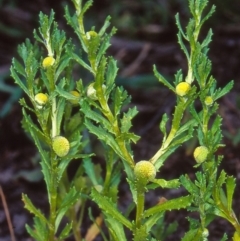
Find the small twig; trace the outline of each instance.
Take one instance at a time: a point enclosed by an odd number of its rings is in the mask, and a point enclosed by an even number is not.
[[[12,224],[8,208],[4,193],[3,192],[1,185],[0,186],[0,194],[3,205],[4,210],[6,217],[10,233],[11,239],[12,241],[16,241],[14,233]]]

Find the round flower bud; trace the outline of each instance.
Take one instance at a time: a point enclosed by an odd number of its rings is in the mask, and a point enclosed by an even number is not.
[[[204,102],[207,106],[211,106],[213,103],[213,98],[211,96],[207,96],[204,101]]]
[[[47,68],[53,65],[55,61],[55,59],[51,56],[49,56],[45,58],[44,59],[42,63],[42,66],[45,68]]]
[[[41,109],[47,102],[48,100],[48,96],[46,94],[42,93],[39,93],[35,95],[34,99],[37,104],[37,108]]]
[[[151,162],[143,160],[137,163],[136,164],[134,168],[134,172],[136,179],[140,181],[141,182],[146,183],[153,180],[156,176],[156,171],[155,167]]]
[[[54,151],[59,157],[63,157],[67,155],[69,151],[70,147],[69,141],[64,137],[62,136],[57,136],[53,138],[52,143],[52,147]]]
[[[86,33],[86,39],[89,40],[92,38],[94,38],[98,36],[97,32],[93,31],[90,31]]]
[[[79,101],[80,97],[80,93],[78,91],[72,90],[74,91],[70,91],[70,95],[71,94],[75,97],[77,98],[75,99],[70,99],[69,102],[74,105],[77,105]]]
[[[94,87],[94,83],[92,83],[88,86],[87,91],[87,95],[90,99],[95,100],[99,99],[98,98],[96,94],[96,89]],[[105,93],[106,87],[105,85],[102,85],[103,90]]]
[[[186,82],[180,82],[176,87],[176,91],[177,95],[182,96],[180,97],[187,95],[191,88],[190,84]]]
[[[206,239],[209,235],[209,232],[207,228],[204,228],[203,232],[202,233],[202,238]]]
[[[199,162],[199,164],[204,162],[204,160],[205,162],[209,153],[209,151],[207,147],[204,146],[200,146],[196,148],[195,149],[193,154],[195,159],[198,164]]]

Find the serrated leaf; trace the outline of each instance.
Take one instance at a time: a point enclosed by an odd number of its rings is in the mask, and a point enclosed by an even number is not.
[[[198,194],[199,190],[198,192],[198,189],[186,174],[184,177],[183,174],[180,178],[180,180],[182,184],[186,189],[189,193],[194,194]]]
[[[199,239],[196,239],[196,236],[198,232],[198,229],[193,229],[191,230],[186,233],[185,233],[184,237],[180,240],[183,241],[191,241],[189,240],[194,241],[199,241]]]
[[[72,58],[67,54],[65,57],[62,57],[61,61],[56,71],[55,77],[57,80],[60,75],[69,64],[69,63]]]
[[[89,71],[90,72],[94,74],[94,72],[90,66],[86,63],[77,55],[73,53],[71,53],[72,58],[77,62],[83,67]]]
[[[61,232],[59,236],[59,240],[63,240],[67,238],[69,236],[72,229],[72,222],[69,223],[68,222]]]
[[[129,108],[128,112],[123,114],[123,116],[121,120],[121,132],[123,133],[127,133],[131,127],[132,125],[131,120],[137,115],[138,111],[137,111],[136,107],[132,107],[134,108]]]
[[[58,209],[56,218],[55,223],[55,230],[58,230],[59,225],[62,219],[65,214],[74,204],[80,197],[80,194],[76,191],[75,187],[74,187],[70,189],[68,193],[66,193],[63,200],[61,200],[61,203]]]
[[[105,219],[108,225],[109,230],[114,237],[116,241],[120,240],[123,241],[127,241],[124,231],[122,223],[113,218],[111,215],[107,214]]]
[[[234,192],[236,185],[235,178],[231,176],[228,176],[226,180],[226,187],[227,197],[227,201],[228,211],[230,212],[232,209],[232,201]]]
[[[152,182],[158,185],[163,188],[178,188],[180,187],[180,183],[178,179],[175,179],[168,181],[164,179],[154,179]]]
[[[129,229],[132,230],[132,223],[122,215],[119,211],[115,206],[116,204],[114,203],[106,197],[105,197],[100,193],[93,188],[92,187],[91,196],[92,198],[98,205],[106,214],[111,216],[115,220],[121,223]]]
[[[158,80],[166,86],[171,90],[174,92],[175,92],[175,88],[157,71],[155,64],[154,66],[153,69],[154,74]]]
[[[98,113],[95,111],[91,110],[91,109],[87,101],[83,101],[81,105],[81,109],[85,116],[86,117],[94,121],[99,124],[100,123],[104,128],[110,132],[114,133],[112,129],[112,124],[104,117],[99,113]]]
[[[65,100],[64,98],[60,98],[57,103],[57,111],[56,109],[57,113],[56,118],[57,123],[56,125],[57,129],[57,133],[61,133],[61,125],[63,117],[65,110]]]
[[[116,32],[116,28],[112,28],[111,32],[109,34],[105,34],[105,36],[103,38],[102,42],[98,51],[97,56],[95,56],[96,62],[96,67],[98,66],[102,58],[102,57],[105,53],[108,48],[109,48],[110,44],[110,39]]]
[[[128,96],[126,91],[121,87],[116,87],[115,89],[113,101],[113,107],[115,116],[119,115],[119,114],[121,110],[123,101],[126,100],[127,96]]]
[[[91,133],[95,134],[98,138],[99,139],[106,143],[108,145],[112,147],[112,148],[118,156],[125,160],[124,156],[122,154],[121,150],[118,145],[113,136],[102,128],[102,127],[98,126],[100,127],[94,126],[87,118],[85,121],[85,125]]]
[[[233,81],[230,81],[226,86],[221,89],[218,89],[214,94],[214,100],[216,100],[227,94],[233,87],[234,83]]]
[[[164,136],[163,141],[163,143],[166,139],[167,133],[166,126],[167,122],[169,119],[166,113],[164,113],[162,117],[162,119],[160,123],[159,127]]]
[[[148,241],[147,236],[148,238],[148,235],[146,225],[141,225],[140,228],[136,228],[136,230],[134,230],[134,237],[133,241]]]
[[[144,212],[143,217],[145,218],[153,215],[159,212],[166,211],[170,211],[174,209],[178,209],[185,208],[190,205],[192,201],[192,197],[190,196],[186,196],[182,197],[169,200],[161,204],[155,206],[151,208],[150,208]]]
[[[26,194],[22,194],[22,199],[24,203],[25,206],[24,207],[31,213],[32,213],[42,221],[40,222],[44,222],[42,223],[46,224],[48,223],[48,221],[39,209],[36,208],[31,201],[27,196]]]
[[[116,76],[117,76],[118,69],[117,67],[116,60],[115,60],[111,57],[110,56],[108,63],[106,74],[106,80],[107,86],[110,86],[114,84]]]
[[[15,83],[19,85],[22,90],[29,96],[29,94],[30,96],[29,91],[25,85],[19,77],[17,73],[15,71],[13,67],[14,66],[11,66],[10,71],[11,71],[11,75],[15,81]]]
[[[83,161],[83,166],[85,170],[86,173],[90,179],[94,187],[95,186],[100,185],[99,180],[97,180],[97,177],[95,171],[94,166],[90,158],[85,158]]]

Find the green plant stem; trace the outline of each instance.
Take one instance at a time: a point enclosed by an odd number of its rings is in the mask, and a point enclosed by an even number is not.
[[[54,158],[52,154],[51,167],[51,171],[50,190],[50,211],[49,230],[49,236],[48,241],[54,241],[55,238],[54,238],[56,230],[55,229],[56,212],[57,204],[57,188],[56,188],[58,184],[57,183],[57,160],[55,159]]]
[[[140,187],[139,189],[138,187],[137,194],[137,199],[136,216],[136,229],[139,229],[141,227],[142,223],[142,218],[144,210],[144,203],[145,197],[144,192],[142,187]]]
[[[180,100],[175,108],[174,115],[172,123],[172,127],[168,136],[157,153],[148,161],[152,162],[154,164],[167,150],[169,146],[173,140],[178,130],[179,129],[183,114],[187,106],[184,102],[183,100]]]
[[[125,144],[124,140],[120,137],[121,135],[121,134],[117,118],[114,117],[105,98],[102,88],[99,96],[99,102],[103,110],[103,114],[106,116],[109,121],[113,126],[114,133],[116,137],[116,139],[115,139],[122,152],[122,154],[124,158],[133,169],[135,164],[132,157],[128,151]]]
[[[57,178],[57,166],[58,162],[56,158],[56,156],[52,151],[51,156],[51,170],[50,193],[50,217],[49,236],[49,240],[47,241],[54,241],[55,231],[56,233],[55,226],[56,214],[58,190],[57,187],[58,187]],[[52,137],[58,136],[57,135],[57,109],[56,98],[53,98],[52,103]]]

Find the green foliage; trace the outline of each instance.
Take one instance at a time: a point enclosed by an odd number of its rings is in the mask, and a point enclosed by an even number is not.
[[[188,61],[188,71],[185,77],[180,69],[176,74],[173,84],[163,77],[154,65],[153,72],[159,81],[176,95],[176,103],[172,118],[165,113],[159,126],[164,138],[156,153],[148,160],[143,160],[144,165],[138,173],[133,171],[136,164],[131,146],[132,142],[136,144],[140,137],[131,132],[132,120],[138,113],[136,106],[125,111],[123,107],[130,103],[130,98],[124,88],[115,85],[118,68],[115,60],[105,54],[110,44],[110,38],[116,31],[115,27],[108,31],[110,17],[106,18],[102,28],[98,31],[93,27],[85,32],[84,14],[94,2],[88,0],[84,5],[81,0],[72,0],[77,12],[71,13],[67,6],[65,10],[67,22],[74,30],[82,47],[80,55],[63,30],[59,30],[52,11],[49,16],[39,13],[40,27],[34,34],[36,42],[32,44],[28,40],[18,48],[21,61],[13,59],[11,73],[15,81],[28,97],[20,100],[23,110],[22,126],[31,136],[41,156],[41,166],[48,193],[49,215],[45,216],[31,201],[27,196],[23,195],[24,206],[35,216],[33,227],[26,226],[28,232],[37,241],[63,240],[72,234],[76,241],[85,240],[79,231],[83,221],[86,200],[90,200],[98,205],[108,232],[108,239],[90,213],[90,217],[99,230],[94,232],[92,226],[88,232],[101,233],[104,240],[119,241],[130,240],[126,233],[130,232],[134,241],[163,240],[176,229],[177,223],[164,224],[164,216],[166,211],[185,209],[199,213],[198,219],[188,218],[190,229],[181,240],[208,240],[208,226],[217,215],[227,220],[236,228],[235,238],[240,232],[240,226],[232,207],[235,179],[222,171],[219,176],[218,167],[223,158],[215,153],[221,145],[221,117],[216,114],[218,108],[217,99],[228,93],[234,84],[231,82],[221,89],[217,89],[216,81],[211,75],[211,63],[207,56],[208,46],[211,40],[212,30],[208,31],[205,39],[200,42],[198,38],[203,24],[214,12],[214,6],[204,15],[208,0],[189,0],[189,5],[192,16],[184,32],[177,14],[176,21],[179,29],[178,41]],[[177,179],[168,180],[155,178],[156,171],[161,173],[161,168],[173,152],[185,142],[191,139],[193,135],[197,136],[199,145],[207,148],[208,152],[203,161],[193,167],[200,169],[195,173],[195,180],[191,180],[186,174]],[[149,189],[166,188],[173,189],[183,186],[189,194],[168,200],[164,198],[152,207],[145,208],[145,194]],[[123,177],[127,180],[133,201],[125,213],[120,212],[118,205],[118,193],[120,181]],[[104,169],[91,158],[97,153],[90,153],[89,133],[95,136],[102,144],[104,152],[102,157],[105,164]],[[85,68],[92,76],[93,82],[87,86],[73,74],[75,68]],[[74,176],[69,176],[68,167],[75,158],[77,166]],[[59,157],[54,150],[63,148],[69,142],[69,150]],[[46,98],[40,106],[35,98],[40,93]],[[184,94],[179,94],[175,88],[183,83]],[[65,142],[53,142],[57,136],[62,136]],[[187,111],[192,116],[186,121],[184,116]],[[72,90],[78,91],[79,97],[70,94]],[[129,214],[134,210],[135,218],[131,219]],[[201,110],[196,109],[196,103],[201,103]],[[161,225],[165,228],[159,231],[155,228]],[[152,177],[145,181],[143,176]],[[170,132],[166,126],[170,124]]]

